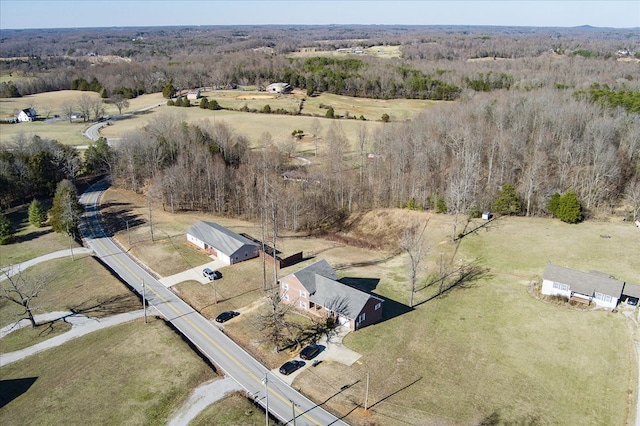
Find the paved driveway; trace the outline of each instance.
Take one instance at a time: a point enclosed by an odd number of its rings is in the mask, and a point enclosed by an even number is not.
[[[168,287],[178,284],[182,282],[191,280],[200,282],[202,284],[206,284],[210,282],[209,279],[204,277],[202,272],[205,267],[215,271],[227,265],[222,261],[214,258],[214,260],[210,262],[187,270],[171,276],[160,278],[159,282]]]

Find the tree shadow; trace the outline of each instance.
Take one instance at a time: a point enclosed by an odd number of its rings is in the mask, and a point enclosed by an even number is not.
[[[398,256],[398,253],[394,253],[384,258],[375,259],[367,261],[358,262],[344,263],[337,264],[334,268],[336,270],[342,270],[356,267],[360,267],[371,266],[381,264],[393,259]]]
[[[37,231],[31,232],[23,235],[15,236],[14,239],[15,242],[19,243],[31,241],[48,234],[53,233],[53,230],[50,228],[46,229],[44,229]]]
[[[130,203],[106,203],[100,205],[99,209],[100,213],[100,221],[104,224],[108,234],[112,237],[115,233],[145,224],[148,221],[139,215],[133,214]]]
[[[25,378],[0,380],[0,409],[21,395],[27,392],[32,385],[34,384],[38,377],[29,377]]]
[[[98,300],[97,302],[91,301],[84,302],[78,305],[72,306],[68,308],[72,313],[74,315],[81,315],[95,317],[100,317],[129,312],[140,308],[140,300],[131,294],[122,294],[102,300]]]
[[[368,408],[372,408],[378,405],[383,402],[407,389],[412,386],[418,382],[422,380],[423,376],[421,376],[417,378],[417,379],[410,383],[395,391],[384,397],[368,407]]]
[[[479,265],[478,261],[466,264],[462,264],[456,268],[434,278],[423,287],[416,292],[418,292],[437,285],[440,287],[436,293],[426,299],[415,304],[414,308],[439,297],[446,297],[453,288],[473,288],[478,280],[491,277],[489,269]]]

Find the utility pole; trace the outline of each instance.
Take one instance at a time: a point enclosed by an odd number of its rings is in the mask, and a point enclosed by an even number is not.
[[[129,221],[130,220],[126,219],[126,226],[127,230],[128,240],[129,249],[131,249],[131,239],[130,234]]]
[[[294,401],[292,400],[290,400],[290,401],[292,405],[292,418],[293,426],[296,426],[296,420],[295,405],[296,405]]]
[[[263,380],[264,386],[265,384],[265,426],[269,426],[269,422],[268,420],[269,416],[268,401],[268,381],[267,374],[268,374],[265,370],[265,376]]]
[[[367,370],[366,377],[366,391],[364,407],[365,411],[369,410],[368,409],[368,402],[369,384],[369,373]]]
[[[142,280],[142,284],[143,302],[144,317],[145,325],[147,322],[147,317],[146,300],[146,296],[145,285],[144,280]]]

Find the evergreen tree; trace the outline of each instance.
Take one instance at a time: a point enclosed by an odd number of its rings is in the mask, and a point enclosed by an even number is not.
[[[29,222],[34,226],[38,228],[43,226],[47,219],[47,214],[42,204],[39,200],[35,199],[30,203],[28,212]]]
[[[583,218],[582,207],[575,192],[570,191],[564,194],[560,197],[557,212],[555,216],[564,222],[572,224],[580,222]]]
[[[552,196],[549,200],[547,207],[549,211],[549,212],[556,217],[560,202],[560,194],[556,192]]]
[[[209,105],[209,103],[206,97],[204,97],[200,100],[199,107],[202,109],[208,109]]]
[[[500,192],[492,205],[492,209],[495,213],[503,215],[515,215],[520,214],[522,210],[521,203],[517,194],[514,186],[510,184],[504,184],[502,187]]]
[[[162,90],[163,97],[166,98],[172,98],[175,93],[175,88],[172,83],[172,81],[168,81],[165,85]]]
[[[10,222],[6,216],[0,210],[0,245],[8,244],[11,240],[13,236],[13,230]]]
[[[62,180],[57,186],[51,210],[49,211],[50,223],[54,231],[60,233],[64,233],[75,237],[81,214],[83,211],[83,206],[79,203],[76,189],[72,182],[68,180]]]
[[[381,120],[386,123],[390,121],[390,116],[388,114],[384,113],[381,117]]]
[[[218,110],[222,109],[216,100],[215,99],[210,101],[209,100],[208,107],[211,110]]]
[[[330,106],[326,113],[326,117],[329,118],[335,118],[335,116],[334,109],[331,107]]]

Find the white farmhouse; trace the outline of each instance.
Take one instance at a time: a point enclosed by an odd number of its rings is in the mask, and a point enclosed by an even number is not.
[[[36,120],[37,114],[35,110],[36,109],[30,108],[26,108],[28,109],[24,109],[18,113],[17,118],[18,122],[27,122]]]

